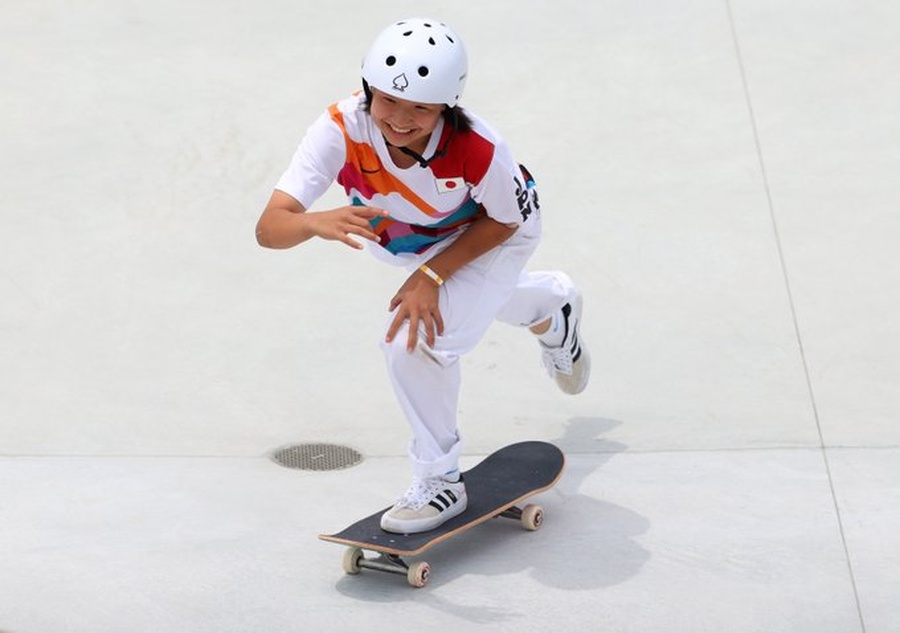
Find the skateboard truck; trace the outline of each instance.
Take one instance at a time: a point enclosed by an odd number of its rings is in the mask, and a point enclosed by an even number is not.
[[[498,517],[502,517],[520,521],[522,525],[526,530],[533,531],[539,530],[543,523],[544,513],[541,506],[534,504],[529,504],[522,508],[514,506],[507,509],[497,515]]]
[[[348,574],[354,575],[360,573],[361,569],[369,569],[406,576],[409,584],[414,587],[420,588],[425,586],[430,578],[431,570],[429,564],[423,560],[409,565],[400,556],[386,553],[380,553],[374,558],[366,558],[363,548],[353,547],[345,551],[343,559],[343,569]]]

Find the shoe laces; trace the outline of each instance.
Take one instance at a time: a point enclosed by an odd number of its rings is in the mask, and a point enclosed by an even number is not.
[[[562,373],[568,375],[572,375],[574,366],[573,354],[565,347],[552,347],[542,346],[542,363],[550,376],[553,377],[555,373]]]
[[[417,510],[428,504],[435,496],[442,492],[447,483],[439,477],[423,478],[415,477],[410,487],[398,501],[397,506]]]

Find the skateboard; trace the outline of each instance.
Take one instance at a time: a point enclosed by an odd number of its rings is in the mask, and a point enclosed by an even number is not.
[[[541,528],[544,518],[544,511],[539,505],[531,504],[519,507],[523,501],[554,486],[561,476],[565,465],[565,457],[558,447],[545,442],[529,441],[507,446],[493,453],[471,469],[463,473],[468,500],[466,510],[432,531],[414,534],[393,534],[380,529],[380,518],[387,508],[360,520],[336,534],[320,534],[319,539],[349,546],[343,556],[343,569],[346,573],[354,575],[365,569],[405,575],[409,584],[415,587],[424,587],[430,578],[431,568],[427,562],[421,561],[410,564],[403,557],[417,556],[433,546],[493,518],[502,517],[517,520],[527,530],[533,531]],[[375,557],[366,557],[366,552],[374,553]]]

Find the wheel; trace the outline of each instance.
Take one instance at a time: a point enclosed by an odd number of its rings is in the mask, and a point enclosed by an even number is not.
[[[342,561],[343,570],[348,574],[355,575],[360,573],[360,567],[359,562],[364,556],[362,549],[354,547],[345,550]]]
[[[407,575],[408,582],[411,586],[419,588],[424,587],[427,583],[430,577],[431,572],[429,564],[426,562],[423,561],[412,564],[409,568]]]
[[[544,517],[544,512],[541,506],[534,504],[528,504],[522,509],[521,524],[526,530],[533,531],[539,530],[542,526]]]

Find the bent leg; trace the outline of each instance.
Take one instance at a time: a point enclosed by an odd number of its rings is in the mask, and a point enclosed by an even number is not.
[[[572,280],[564,273],[557,271],[532,271],[521,273],[514,291],[509,299],[496,315],[497,320],[511,325],[532,327],[547,320],[567,302],[574,288]]]

